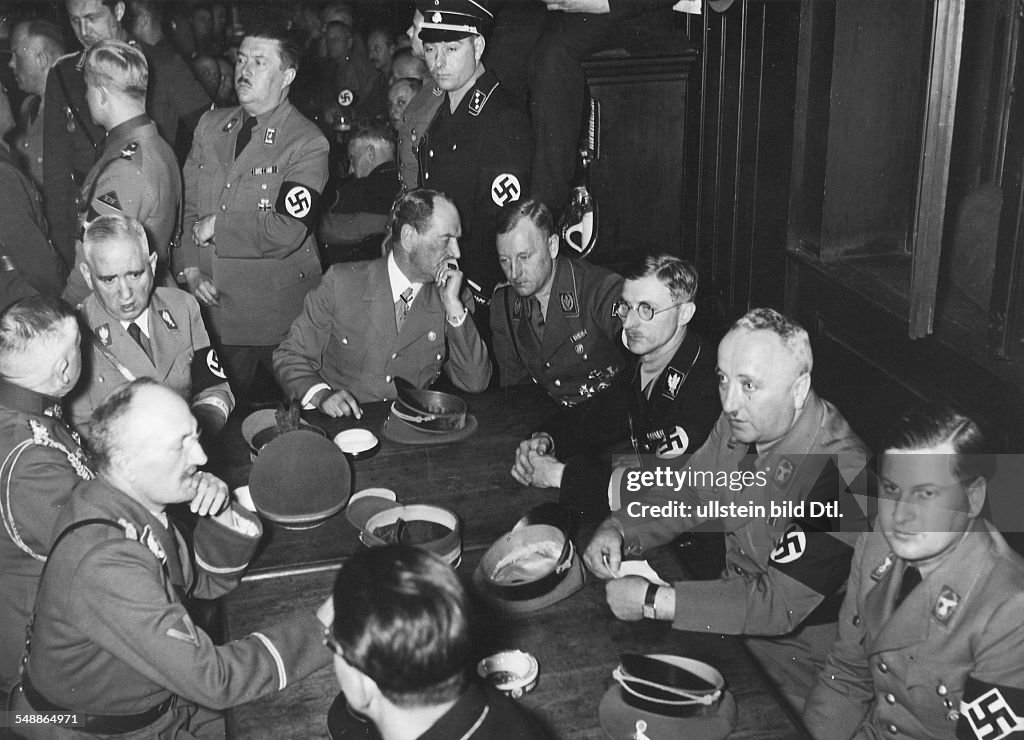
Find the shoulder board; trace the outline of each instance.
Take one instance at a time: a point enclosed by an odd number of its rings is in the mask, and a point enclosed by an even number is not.
[[[120,158],[128,160],[132,159],[133,155],[139,151],[140,146],[138,141],[131,141],[120,151]]]
[[[490,97],[500,83],[496,81],[490,89],[486,91],[480,88],[476,88],[472,91],[468,109],[471,116],[479,116]]]
[[[496,284],[492,293],[492,295],[497,293],[500,290],[511,286],[511,281],[506,281]]]

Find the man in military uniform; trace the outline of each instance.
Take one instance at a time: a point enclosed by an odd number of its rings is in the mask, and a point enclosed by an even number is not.
[[[609,270],[559,254],[559,241],[550,210],[540,201],[529,199],[512,203],[501,210],[496,224],[498,261],[509,282],[496,288],[492,297],[490,321],[494,352],[502,386],[515,385],[529,378],[543,387],[552,398],[564,405],[575,405],[605,391],[624,364],[620,323],[612,310],[621,293],[622,278]]]
[[[417,8],[414,12],[412,23],[407,31],[411,41],[411,52],[416,60],[421,61],[424,70],[421,77],[422,86],[404,109],[401,119],[396,128],[398,134],[397,149],[400,180],[405,191],[415,189],[420,181],[418,151],[423,136],[444,100],[443,91],[437,87],[425,64],[423,45],[419,35],[423,20],[423,14]],[[396,72],[403,65],[397,58],[394,63]]]
[[[82,737],[80,733],[115,734],[124,739],[224,736],[220,710],[279,690],[330,663],[321,639],[334,614],[329,599],[316,614],[308,612],[219,646],[193,622],[182,603],[182,597],[217,598],[237,587],[263,533],[258,516],[229,501],[226,484],[198,469],[207,459],[199,442],[196,422],[182,398],[148,378],[141,378],[119,389],[96,412],[90,438],[99,476],[79,488],[55,527],[56,536],[37,597],[27,665],[14,703],[18,711],[50,711],[77,715],[75,727],[29,727],[30,737]],[[167,517],[166,506],[187,503],[198,519],[190,546]]]
[[[748,646],[791,703],[799,710],[836,635],[836,620],[857,534],[867,529],[867,521],[849,487],[865,491],[867,450],[834,406],[819,398],[811,388],[812,356],[807,332],[770,308],[753,309],[735,323],[719,346],[717,362],[722,413],[706,442],[689,459],[669,485],[653,483],[652,471],[625,470],[622,506],[599,527],[585,553],[585,563],[599,578],[609,578],[606,599],[619,619],[653,618],[672,621],[675,628],[748,636]],[[654,586],[638,576],[618,577],[623,556],[639,556],[706,522],[719,521],[726,532],[726,569],[718,580],[677,582],[673,588]],[[731,509],[730,504],[763,507],[755,510]]]
[[[37,187],[43,187],[43,102],[48,72],[53,63],[64,54],[64,43],[58,28],[48,21],[34,20],[20,23],[14,27],[11,36],[11,59],[9,64],[18,86],[26,95],[21,107],[20,116],[21,134],[17,141],[16,149],[25,169]]]
[[[698,275],[692,265],[671,255],[647,256],[630,269],[612,310],[624,333],[624,342],[634,357],[608,389],[588,403],[564,410],[542,425],[533,437],[520,443],[512,475],[524,485],[559,488],[561,503],[591,513],[607,513],[609,505],[618,508],[618,502],[606,499],[613,469],[605,453],[610,445],[629,439],[636,455],[651,455],[655,465],[695,450],[705,442],[720,412],[714,354],[689,324],[695,312]],[[500,336],[495,332],[496,353]]]
[[[201,119],[185,169],[185,232],[180,263],[190,291],[207,308],[234,391],[241,397],[247,396],[259,363],[270,371],[273,352],[301,310],[303,298],[320,280],[321,268],[313,229],[317,221],[321,194],[327,179],[328,143],[319,130],[288,102],[288,93],[296,74],[299,57],[298,44],[282,29],[268,27],[252,32],[242,43],[234,76],[241,107],[211,111]]]
[[[59,299],[35,296],[19,301],[0,314],[0,455],[4,461],[0,471],[0,514],[4,526],[0,533],[0,665],[0,695],[10,691],[18,676],[19,660],[24,647],[25,627],[29,620],[39,578],[50,547],[52,530],[75,485],[92,477],[78,437],[62,421],[61,399],[80,378],[79,329],[72,308]]]
[[[95,43],[85,55],[84,74],[87,88],[86,97],[91,118],[107,132],[101,156],[87,176],[79,197],[79,233],[76,238],[75,263],[64,292],[64,298],[74,305],[81,303],[89,293],[81,268],[83,260],[81,234],[87,223],[101,215],[122,214],[138,220],[146,229],[150,249],[157,258],[156,276],[161,284],[173,285],[168,268],[171,245],[180,231],[182,187],[177,162],[172,149],[160,136],[155,125],[145,112],[148,77],[148,62],[140,50],[124,42],[108,40]]]
[[[839,620],[839,636],[805,705],[804,722],[814,737],[833,739],[901,736],[939,740],[1019,737],[1024,715],[1024,622],[1019,618],[1024,605],[1024,560],[1013,551],[992,524],[979,515],[986,499],[986,487],[996,469],[994,456],[988,455],[983,437],[973,421],[945,407],[931,406],[904,415],[884,443],[880,467],[876,531],[863,534],[856,547],[848,589]]]
[[[74,263],[74,248],[78,222],[77,200],[82,183],[98,157],[104,138],[103,127],[92,119],[86,100],[86,86],[83,74],[86,52],[99,41],[111,39],[127,41],[129,36],[120,23],[126,11],[123,0],[66,0],[68,15],[73,31],[85,50],[61,58],[51,69],[47,80],[44,109],[43,164],[44,191],[51,238],[69,266]],[[175,54],[159,54],[150,59],[148,105],[162,137],[169,143],[173,143],[179,119],[190,130],[210,102],[182,59]],[[146,54],[151,48],[143,44],[135,44]]]
[[[526,113],[492,73],[487,72],[480,61],[485,47],[484,36],[494,19],[481,0],[421,0],[418,6],[425,18],[419,34],[429,68],[444,99],[419,148],[421,185],[447,193],[458,209],[465,229],[463,266],[469,286],[485,301],[502,277],[494,252],[496,218],[500,208],[528,194],[533,140]]]
[[[308,295],[302,312],[274,355],[275,375],[288,397],[301,399],[306,408],[318,408],[331,416],[361,416],[360,403],[396,398],[394,379],[400,377],[423,389],[436,381],[443,367],[455,385],[471,393],[482,392],[490,382],[491,368],[487,350],[478,333],[462,292],[463,275],[458,266],[460,229],[459,216],[452,202],[436,191],[421,189],[402,195],[393,209],[388,256],[377,260],[332,265],[320,286]]]
[[[85,232],[83,274],[92,291],[79,309],[89,331],[86,340],[83,380],[70,396],[73,424],[84,430],[93,412],[118,386],[137,377],[152,377],[188,401],[204,435],[211,438],[221,431],[234,405],[234,398],[205,328],[196,299],[178,288],[153,287],[156,256],[148,251],[145,233],[140,223],[126,216],[102,216],[91,223]]]

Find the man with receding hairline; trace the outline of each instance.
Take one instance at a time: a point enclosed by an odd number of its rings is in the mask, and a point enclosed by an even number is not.
[[[79,328],[72,308],[59,299],[35,296],[17,301],[0,314],[0,461],[0,517],[4,521],[0,534],[0,663],[0,695],[9,691],[17,678],[19,661],[39,577],[50,548],[52,528],[77,483],[93,477],[78,437],[63,421],[62,399],[80,378]]]
[[[182,602],[186,598],[218,598],[238,586],[263,533],[259,517],[230,500],[225,484],[199,468],[208,461],[199,442],[197,422],[180,396],[150,379],[141,378],[121,387],[96,411],[90,435],[98,476],[78,490],[55,526],[54,544],[38,591],[28,652],[14,706],[21,712],[54,712],[77,715],[74,727],[29,727],[30,737],[76,738],[110,734],[126,740],[223,737],[225,729],[219,711],[282,689],[329,663],[321,638],[332,614],[328,600],[316,614],[306,612],[218,646],[191,618]],[[172,504],[187,504],[198,520],[188,543],[166,513]]]
[[[27,95],[22,104],[19,117],[23,135],[17,141],[16,148],[37,187],[43,187],[43,100],[48,72],[53,63],[64,54],[64,43],[58,28],[48,21],[37,20],[22,22],[15,26],[11,35],[11,58],[9,64],[19,88]]]
[[[178,288],[154,287],[155,254],[149,253],[144,232],[140,223],[126,216],[100,216],[85,231],[82,275],[92,291],[78,310],[88,330],[84,352],[85,362],[82,380],[70,396],[73,424],[84,431],[94,410],[122,383],[138,377],[151,377],[168,386],[188,402],[207,440],[220,432],[234,406],[234,397],[205,327],[195,298]]]
[[[811,388],[812,351],[806,330],[772,309],[758,308],[738,319],[718,347],[718,382],[723,411],[707,440],[676,473],[709,472],[712,476],[688,477],[668,488],[630,484],[632,468],[624,470],[619,495],[623,506],[600,525],[585,553],[585,563],[598,577],[608,579],[607,600],[616,617],[628,620],[649,618],[673,621],[674,628],[748,636],[749,647],[795,709],[801,708],[836,634],[836,622],[857,535],[869,525],[852,492],[867,493],[867,449],[835,407],[818,397]],[[673,587],[660,587],[637,576],[619,577],[623,557],[636,558],[707,522],[719,522],[726,533],[726,570],[714,581],[680,581]],[[762,506],[764,513],[717,513],[716,506],[731,504]],[[645,507],[667,505],[678,515],[655,516]],[[772,504],[788,507],[778,514],[771,513]],[[798,503],[806,506],[802,513],[793,509]],[[809,503],[833,507],[812,509]]]

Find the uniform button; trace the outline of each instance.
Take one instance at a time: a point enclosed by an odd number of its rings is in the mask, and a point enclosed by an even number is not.
[[[453,149],[453,151],[457,149],[457,144],[453,144],[452,151]]]
[[[415,132],[413,132],[410,137],[413,142],[415,142],[417,139]]]
[[[550,362],[546,362],[544,367],[549,369],[551,366]]]
[[[261,189],[263,190],[267,190],[268,187],[266,183],[262,183],[264,184],[261,184]]]
[[[583,357],[584,360],[588,360],[589,359],[587,354],[584,354]]]
[[[397,353],[393,353],[391,357],[392,360],[397,359],[398,355]]]
[[[341,341],[341,342],[343,345],[347,345],[348,343],[348,339],[347,337],[343,337]]]
[[[736,574],[741,576],[745,574],[745,571],[739,566],[734,564],[733,569]]]
[[[887,703],[891,705],[895,704],[896,700],[895,696],[891,693],[887,693],[884,698]]]
[[[225,185],[225,186],[228,190],[229,189],[231,188],[231,184],[230,182]]]
[[[386,382],[390,383],[392,381],[392,377],[391,375],[387,375],[385,378]]]
[[[960,716],[959,710],[953,709],[946,713],[946,718],[948,721],[955,722],[959,720]]]
[[[432,150],[429,151],[429,156],[432,157],[434,156],[434,151]]]
[[[442,355],[441,354],[437,354],[436,356],[436,360],[439,361],[442,359]]]
[[[886,728],[889,733],[895,735],[899,734],[899,729],[894,723],[889,723]]]
[[[861,619],[859,615],[860,614],[855,614],[852,619],[852,623],[855,627],[859,627],[861,623]]]
[[[220,208],[221,208],[222,211],[226,211],[226,204],[222,204]]]
[[[430,176],[430,174],[429,172],[424,174],[424,178],[427,180],[429,180]]]
[[[879,661],[878,666],[879,671],[884,674],[888,673],[889,669],[888,665],[883,661]]]
[[[299,274],[299,278],[302,279],[305,277],[304,272],[300,272]]]
[[[947,688],[944,684],[940,683],[937,686],[936,691],[939,696],[946,696],[948,692]]]
[[[560,386],[561,384],[560,380],[556,379],[554,382],[555,387],[556,386]]]

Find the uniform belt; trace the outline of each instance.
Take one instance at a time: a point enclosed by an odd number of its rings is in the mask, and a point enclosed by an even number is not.
[[[25,697],[35,711],[68,714],[74,714],[76,719],[75,731],[101,735],[112,734],[121,734],[140,730],[154,723],[168,711],[173,705],[175,697],[172,693],[165,701],[143,712],[130,715],[100,715],[75,712],[57,706],[44,697],[35,689],[26,670],[21,677],[21,686]]]

